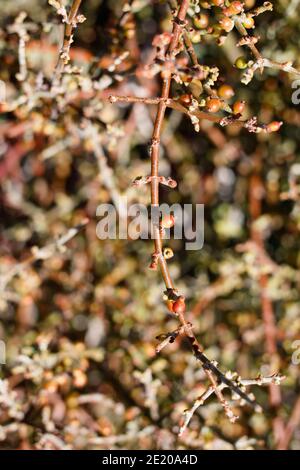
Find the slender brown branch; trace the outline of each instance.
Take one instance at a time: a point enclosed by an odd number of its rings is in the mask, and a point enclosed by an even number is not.
[[[290,442],[294,433],[300,422],[300,397],[299,397],[296,402],[295,404],[289,420],[286,426],[277,445],[277,449],[280,450],[287,450]]]
[[[200,67],[196,53],[191,40],[188,32],[184,28],[183,35],[185,47],[189,55],[191,61],[194,67]]]
[[[169,107],[175,110],[183,113],[189,116],[189,117],[196,116],[198,120],[206,120],[220,125],[223,127],[230,125],[238,125],[245,128],[250,132],[260,133],[259,132],[269,133],[274,131],[266,125],[258,125],[256,116],[245,121],[240,119],[240,115],[230,115],[223,117],[216,114],[201,111],[197,109],[193,110],[190,109],[181,104],[178,99],[159,97],[153,98],[117,95],[110,95],[108,100],[112,103],[120,102],[131,103],[141,103],[149,105],[156,105],[162,103],[167,107]],[[278,126],[280,127],[282,123],[278,122]]]
[[[162,88],[161,95],[155,98],[122,96],[110,96],[110,102],[142,103],[152,105],[157,105],[157,111],[155,119],[150,149],[151,163],[151,173],[149,177],[139,178],[135,181],[135,185],[151,183],[151,208],[159,211],[159,186],[165,179],[159,176],[159,160],[161,136],[164,118],[167,106],[186,114],[191,118],[206,119],[224,126],[230,125],[238,122],[250,132],[274,132],[280,128],[281,122],[274,122],[268,125],[259,126],[256,116],[246,121],[239,121],[240,115],[230,114],[226,117],[221,117],[216,114],[208,113],[201,111],[196,107],[192,106],[188,108],[183,105],[177,100],[170,97],[170,90],[172,78],[172,71],[174,67],[170,66],[170,62],[175,61],[175,57],[180,48],[179,43],[181,35],[194,67],[199,67],[196,55],[188,35],[184,35],[186,23],[185,18],[189,2],[182,0],[178,12],[173,11],[174,17],[172,36],[166,52],[160,48],[160,62],[168,62],[167,66],[161,68]],[[191,323],[186,322],[184,298],[177,293],[171,278],[166,259],[163,255],[162,231],[159,223],[154,223],[152,227],[155,247],[150,267],[154,269],[159,266],[167,289],[166,293],[170,309],[178,318],[180,325],[174,332],[158,338],[163,340],[157,347],[157,352],[161,351],[168,343],[172,343],[179,335],[184,334],[188,339],[195,357],[201,364],[211,384],[211,389],[217,396],[228,418],[233,422],[236,418],[229,404],[223,397],[222,389],[228,387],[241,400],[253,406],[257,411],[261,409],[256,403],[252,395],[248,395],[241,387],[241,384],[219,370],[216,364],[208,359],[194,334]],[[168,185],[175,188],[176,184]],[[175,307],[177,301],[182,301]]]
[[[70,60],[69,55],[70,48],[73,41],[73,30],[77,25],[76,16],[77,18],[78,11],[81,4],[82,0],[73,0],[67,19],[65,19],[66,23],[65,27],[63,43],[62,47],[60,51],[58,60],[55,68],[53,80],[53,85],[57,85],[64,70],[65,66]]]
[[[248,69],[245,73],[242,79],[243,83],[247,84],[251,81],[254,74],[257,69],[258,69],[262,72],[265,67],[270,68],[277,70],[281,70],[285,72],[294,74],[296,76],[300,76],[300,71],[293,67],[291,62],[281,63],[265,58],[261,54],[255,45],[258,39],[253,36],[249,36],[247,31],[242,23],[242,19],[238,16],[234,16],[234,23],[235,27],[242,37],[243,39],[237,44],[247,46],[251,51],[255,59],[255,62]],[[258,8],[253,12],[252,16],[256,16],[261,13],[268,10],[272,10],[272,4],[269,2],[265,2],[265,9],[263,6]]]
[[[67,243],[73,238],[86,226],[90,219],[86,218],[74,227],[70,228],[66,233],[61,236],[56,240],[51,242],[45,246],[41,248],[33,247],[32,254],[22,261],[18,263],[14,266],[6,273],[2,274],[0,278],[0,292],[5,290],[6,287],[13,277],[14,277],[38,260],[44,260],[49,258],[57,252],[62,251]]]
[[[152,178],[151,183],[151,205],[153,209],[159,207],[159,183],[158,179],[160,143],[162,126],[167,106],[165,102],[169,97],[171,82],[171,71],[165,71],[162,75],[163,84],[162,86],[161,101],[159,102],[156,116],[154,126],[151,145],[151,174]],[[174,52],[177,46],[180,37],[181,29],[178,22],[184,22],[189,4],[189,0],[182,0],[176,19],[173,24],[172,37],[166,56],[172,60],[174,60]],[[154,225],[153,231],[155,242],[155,252],[158,256],[158,261],[167,289],[173,289],[173,283],[170,276],[166,261],[162,253],[162,242],[159,227]]]
[[[238,31],[243,37],[247,37],[248,35],[248,33],[246,29],[243,25],[239,17],[235,17],[235,21],[234,19],[235,26]],[[250,42],[247,45],[251,51],[258,62],[261,61],[262,57],[260,53],[256,47],[252,42]]]
[[[253,406],[258,410],[261,408],[246,394],[231,380],[226,377],[214,364],[212,361],[210,361],[204,353],[202,348],[195,336],[193,332],[191,324],[187,322],[183,313],[179,313],[179,319],[184,328],[187,337],[192,347],[193,352],[195,356],[203,365],[204,370],[209,373],[208,375],[211,381],[211,372],[215,375],[220,382],[226,385],[249,404]],[[212,383],[214,384],[214,380]]]
[[[231,420],[235,419],[232,411],[228,403],[224,398],[222,392],[218,387],[218,381],[225,383],[243,399],[250,404],[255,406],[255,402],[236,385],[223,374],[219,370],[205,355],[202,348],[194,335],[191,324],[186,321],[184,311],[178,313],[178,318],[191,345],[195,357],[200,361],[207,376],[210,381],[215,392],[227,415]],[[172,76],[170,70],[162,71],[162,78],[163,82],[161,96],[158,102],[158,107],[154,124],[151,146],[151,208],[159,208],[159,156],[162,127],[169,96]],[[155,245],[155,249],[154,256],[159,266],[168,292],[174,295],[175,290],[173,282],[171,278],[165,257],[163,256],[161,231],[159,226],[154,225],[153,230]],[[166,58],[174,60],[175,53],[182,30],[181,26],[184,22],[188,7],[190,1],[182,0],[177,16],[174,21],[173,26],[172,38],[166,53]],[[181,297],[175,294],[175,298]]]
[[[262,315],[265,333],[265,349],[269,358],[272,362],[272,368],[274,369],[278,367],[279,357],[277,347],[277,331],[274,311],[272,302],[267,292],[268,276],[267,274],[261,274],[259,278],[259,282],[261,290],[261,299]],[[260,156],[255,157],[256,168],[250,179],[249,192],[249,205],[252,224],[251,227],[251,239],[264,251],[264,241],[260,231],[255,228],[254,221],[260,217],[261,211],[263,188],[261,177],[259,172],[261,167]],[[280,405],[282,400],[280,387],[273,383],[271,383],[269,388],[270,402],[271,406],[276,410]],[[281,419],[275,417],[273,424],[274,437],[276,441],[279,435],[282,435],[283,429],[283,423]]]
[[[151,147],[151,204],[152,208],[159,208],[159,183],[158,179],[159,173],[159,159],[160,143],[163,120],[167,106],[165,102],[169,97],[171,82],[171,72],[167,71],[162,74],[163,83],[161,96],[162,100],[159,103],[154,125]],[[198,355],[204,367],[205,372],[215,390],[218,397],[228,416],[229,414],[229,407],[220,390],[218,390],[216,381],[211,370],[206,365],[206,358],[201,351],[198,342],[194,342],[195,338],[191,336],[191,328],[186,321],[183,312],[179,317],[180,322],[183,327],[185,332],[188,337],[193,338],[193,351],[198,350]],[[163,255],[162,250],[162,243],[161,234],[159,226],[155,225],[153,229],[155,244],[155,251],[163,278],[167,289],[174,290],[174,286],[168,268],[166,260]],[[182,0],[176,19],[173,24],[172,38],[166,56],[174,60],[174,52],[177,47],[181,32],[180,22],[184,22],[189,4],[189,0]]]
[[[184,411],[184,418],[182,426],[180,427],[179,436],[181,436],[187,428],[189,423],[197,409],[204,404],[207,399],[214,393],[214,389],[211,385],[195,402],[191,409]],[[268,385],[272,383],[276,384],[280,384],[280,382],[285,378],[277,375],[269,377],[259,377],[255,379],[240,379],[239,384],[244,388],[252,385],[256,385],[260,386],[264,385]],[[226,388],[226,384],[222,383],[217,386],[218,390],[222,390]]]

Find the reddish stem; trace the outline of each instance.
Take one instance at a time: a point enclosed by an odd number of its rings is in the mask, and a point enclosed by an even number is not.
[[[271,361],[274,368],[278,366],[279,358],[277,347],[277,330],[274,310],[272,302],[267,293],[268,275],[261,273],[259,280],[261,291],[261,300],[262,316],[265,334],[265,349],[268,356]],[[262,209],[263,185],[262,179],[260,174],[261,166],[260,156],[256,156],[254,160],[254,165],[255,169],[250,178],[249,189],[249,208],[251,220],[251,239],[256,243],[264,250],[264,241],[261,232],[255,229],[254,222],[260,217]],[[276,411],[282,402],[281,390],[279,386],[271,383],[269,388],[270,404]],[[283,421],[280,417],[276,416],[273,421],[273,430],[275,442],[284,434],[284,425]]]

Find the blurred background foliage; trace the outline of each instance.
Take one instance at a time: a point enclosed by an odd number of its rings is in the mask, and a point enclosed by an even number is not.
[[[123,2],[94,0],[82,4],[80,11],[88,19],[76,28],[70,62],[83,69],[65,77],[65,92],[56,99],[32,100],[31,105],[20,103],[12,110],[1,109],[0,120],[1,275],[26,258],[34,246],[43,247],[88,216],[90,223],[67,244],[66,251],[32,263],[16,274],[2,292],[0,303],[0,336],[7,346],[7,363],[1,367],[0,406],[0,444],[3,449],[53,448],[214,449],[275,448],[274,423],[278,418],[286,425],[298,405],[300,366],[291,362],[300,331],[299,276],[299,252],[300,205],[298,199],[281,197],[299,177],[300,107],[291,103],[293,75],[269,69],[257,74],[248,86],[241,84],[241,72],[232,66],[242,50],[236,47],[237,34],[232,32],[221,48],[212,37],[206,34],[196,48],[201,62],[220,69],[219,83],[232,85],[237,99],[246,101],[245,117],[258,116],[259,122],[284,121],[279,133],[255,135],[235,126],[222,128],[207,121],[201,121],[200,132],[196,133],[188,118],[173,110],[168,110],[163,133],[161,171],[179,181],[176,190],[161,189],[161,202],[205,203],[205,243],[201,251],[184,251],[184,241],[170,240],[175,256],[170,262],[170,270],[178,288],[186,297],[195,331],[208,356],[217,361],[224,370],[235,370],[243,377],[249,378],[279,372],[287,377],[281,387],[282,396],[278,406],[271,407],[267,387],[252,390],[265,411],[258,415],[245,407],[235,425],[228,422],[219,404],[213,398],[198,410],[185,434],[179,439],[177,434],[182,414],[205,389],[206,378],[184,341],[179,340],[155,355],[156,335],[176,329],[176,321],[168,313],[162,298],[164,287],[159,273],[147,270],[153,247],[151,241],[117,240],[100,241],[96,235],[96,209],[99,204],[112,201],[112,187],[131,202],[149,203],[149,188],[134,189],[130,185],[135,177],[149,173],[148,147],[156,108],[142,104],[113,106],[107,99],[110,93],[135,95],[147,90],[148,96],[159,96],[159,77],[149,80],[138,73],[151,55],[154,34],[170,29],[170,14],[165,1],[140,1],[133,2],[133,26],[122,28],[117,26],[122,13]],[[45,84],[51,81],[63,29],[54,9],[44,1],[0,0],[0,79],[6,83],[8,105],[14,102],[42,77]],[[275,0],[274,11],[258,16],[256,31],[262,56],[282,62],[290,61],[300,70],[299,1]],[[266,353],[260,277],[265,268],[268,277],[267,294],[274,311],[277,333],[277,351],[275,359]],[[25,22],[31,22],[26,49],[28,76],[24,82],[18,82],[18,36],[7,31],[21,10],[28,14]],[[251,248],[236,249],[250,238],[251,214],[251,194],[254,190],[262,205],[254,223],[264,242],[265,253],[274,265],[270,271]],[[300,449],[300,428],[296,422],[287,447]],[[114,73],[106,73],[112,62],[125,49],[130,53]],[[91,124],[98,132],[100,145],[86,131]],[[261,3],[250,0],[246,2],[248,8]],[[253,173],[257,176],[257,184],[250,186]],[[96,93],[88,95],[92,86]]]

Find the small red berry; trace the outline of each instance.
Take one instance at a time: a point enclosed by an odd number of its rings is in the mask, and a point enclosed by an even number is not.
[[[242,114],[244,110],[245,106],[245,101],[236,101],[233,105],[233,113],[236,114]]]
[[[221,98],[227,100],[233,97],[234,96],[234,92],[233,88],[230,85],[224,84],[220,86],[218,90],[218,94],[220,97]]]
[[[270,132],[277,132],[280,128],[282,126],[282,122],[276,121],[274,121],[270,123],[267,126],[267,131]]]
[[[219,21],[220,26],[227,32],[229,32],[233,29],[234,25],[234,21],[230,18],[225,16]]]
[[[242,12],[243,10],[243,6],[242,2],[238,1],[233,1],[230,6],[235,12],[234,14],[237,14]]]
[[[201,29],[205,29],[208,25],[209,21],[208,19],[208,15],[206,14],[200,14],[199,16],[195,17],[193,21],[196,28]]]
[[[226,16],[230,16],[237,15],[243,11],[243,4],[239,1],[235,1],[231,3],[230,6],[224,9],[223,8],[223,12]]]
[[[219,111],[221,106],[221,101],[217,98],[209,98],[207,101],[207,108],[208,112],[213,113],[215,113]]]
[[[180,296],[173,304],[173,312],[177,314],[182,313],[184,313],[186,309],[185,300],[183,296]]]
[[[161,226],[166,229],[168,229],[174,226],[175,221],[175,217],[171,214],[169,215],[164,215],[162,218],[161,222]]]

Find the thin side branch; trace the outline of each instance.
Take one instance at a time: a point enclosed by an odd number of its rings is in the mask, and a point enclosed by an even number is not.
[[[24,260],[14,266],[6,273],[0,276],[0,292],[3,292],[8,284],[13,278],[35,262],[35,261],[48,259],[53,256],[56,252],[60,252],[64,251],[66,244],[73,238],[86,226],[90,219],[84,218],[79,224],[74,227],[70,228],[66,233],[61,236],[56,240],[51,242],[47,245],[41,248],[35,247],[32,248],[32,254]]]
[[[71,45],[73,41],[73,31],[75,27],[76,29],[78,23],[83,22],[85,19],[83,15],[78,15],[79,8],[81,4],[82,0],[73,0],[68,16],[66,13],[64,7],[62,7],[58,1],[54,0],[49,0],[49,3],[57,9],[57,13],[63,17],[63,22],[66,23],[65,27],[63,43],[62,47],[60,51],[58,60],[55,68],[53,80],[53,86],[58,86],[61,76],[64,71],[65,65],[67,65],[70,59],[69,53]]]

